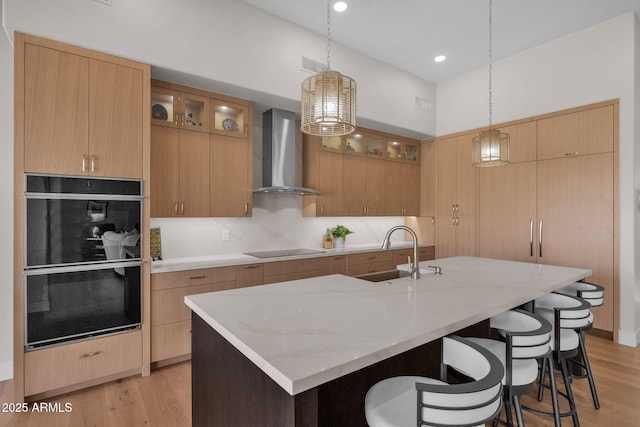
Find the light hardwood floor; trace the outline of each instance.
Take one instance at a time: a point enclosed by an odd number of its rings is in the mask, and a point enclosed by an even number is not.
[[[73,411],[66,413],[42,413],[32,412],[20,414],[1,412],[0,417],[0,426],[32,427],[85,426],[111,426],[115,427],[134,426],[169,426],[174,427],[191,425],[191,366],[189,361],[155,370],[147,377],[132,377],[50,399],[50,403],[71,404]],[[577,399],[581,427],[634,427],[640,425],[640,347],[634,348],[619,345],[598,336],[588,335],[587,347],[594,372],[601,403],[601,410],[593,409],[587,380],[574,381],[573,389]],[[525,422],[528,427],[553,426],[552,418],[544,418],[525,412]],[[12,381],[0,382],[0,402],[3,406],[12,400]],[[562,426],[572,426],[571,419],[563,419]],[[522,403],[532,402],[527,395]]]

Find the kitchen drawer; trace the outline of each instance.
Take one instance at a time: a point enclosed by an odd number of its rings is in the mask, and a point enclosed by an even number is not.
[[[324,274],[328,274],[329,268],[329,260],[325,257],[318,257],[320,258],[299,259],[301,260],[283,261],[273,262],[264,264],[264,272],[265,282],[266,284],[267,277],[270,276],[309,271],[326,270]]]
[[[366,274],[392,270],[396,270],[396,266],[391,258],[389,260],[366,264],[353,265],[349,265],[348,270],[348,276],[358,276]]]
[[[237,267],[237,281],[236,285],[238,288],[245,287],[260,285],[264,283],[263,279],[264,265],[259,263],[257,264],[243,265]]]
[[[139,329],[135,331],[122,333],[29,352],[25,353],[24,363],[25,381],[25,395],[29,396],[121,373],[134,370],[142,370],[142,333]]]
[[[184,302],[184,296],[230,289],[235,288],[235,281],[230,282],[224,282],[193,286],[182,287],[170,289],[156,290],[151,292],[151,325],[154,326],[190,319],[191,311]]]
[[[352,254],[348,254],[348,264],[349,268],[355,265],[392,261],[392,252],[385,250],[380,250],[380,251]]]
[[[269,276],[264,276],[264,283],[266,284],[275,283],[292,280],[296,280],[328,275],[328,268],[322,268],[324,269],[295,272]]]
[[[340,274],[347,275],[347,256],[345,255],[339,256],[329,257],[328,261],[329,265],[329,274]]]
[[[186,355],[191,353],[191,319],[182,321],[151,327],[151,362],[155,362],[180,356]]]
[[[213,283],[232,281],[236,281],[236,266],[226,267],[188,270],[166,273],[160,273],[152,274],[151,285],[151,290],[157,290]]]
[[[395,266],[407,263],[407,257],[413,258],[413,248],[402,249],[392,250],[394,263]],[[432,247],[418,247],[418,260],[419,262],[431,260],[435,259],[435,247],[431,246]]]

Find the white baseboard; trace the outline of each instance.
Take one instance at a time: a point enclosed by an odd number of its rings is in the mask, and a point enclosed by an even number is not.
[[[618,335],[618,343],[624,345],[633,347],[637,347],[640,342],[640,331],[635,332],[631,332],[619,330]]]
[[[13,363],[10,361],[6,362],[0,362],[0,381],[3,381],[8,380],[13,378]]]

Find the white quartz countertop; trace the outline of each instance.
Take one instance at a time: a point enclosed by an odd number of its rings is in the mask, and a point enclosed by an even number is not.
[[[414,280],[409,277],[374,283],[341,275],[335,275],[187,296],[184,303],[290,394],[294,395],[444,336],[517,306],[590,275],[591,270],[468,257],[455,257],[422,262],[420,270],[429,271],[428,265],[440,265],[443,274],[423,273],[420,279]]]
[[[326,249],[312,248],[321,252],[312,254],[265,258],[259,258],[241,253],[235,253],[219,255],[168,258],[170,259],[152,261],[152,274],[187,270],[251,264],[279,261],[286,261],[300,259],[351,254],[381,250],[381,244],[368,244],[366,245],[356,245],[338,249]],[[392,242],[391,249],[401,249],[412,248],[412,242]],[[420,244],[419,247],[426,247],[433,246],[433,244]]]

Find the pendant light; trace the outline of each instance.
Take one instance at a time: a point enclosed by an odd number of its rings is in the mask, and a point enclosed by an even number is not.
[[[301,129],[303,133],[319,136],[339,136],[349,134],[355,130],[356,114],[356,82],[351,78],[330,69],[330,60],[331,37],[330,28],[330,0],[327,0],[327,69],[303,81],[302,86],[302,101],[301,112],[302,120]]]
[[[472,151],[473,165],[477,167],[484,167],[499,166],[509,164],[509,152],[510,136],[506,133],[502,133],[498,130],[492,128],[492,0],[489,0],[489,129],[481,132],[472,140]]]

